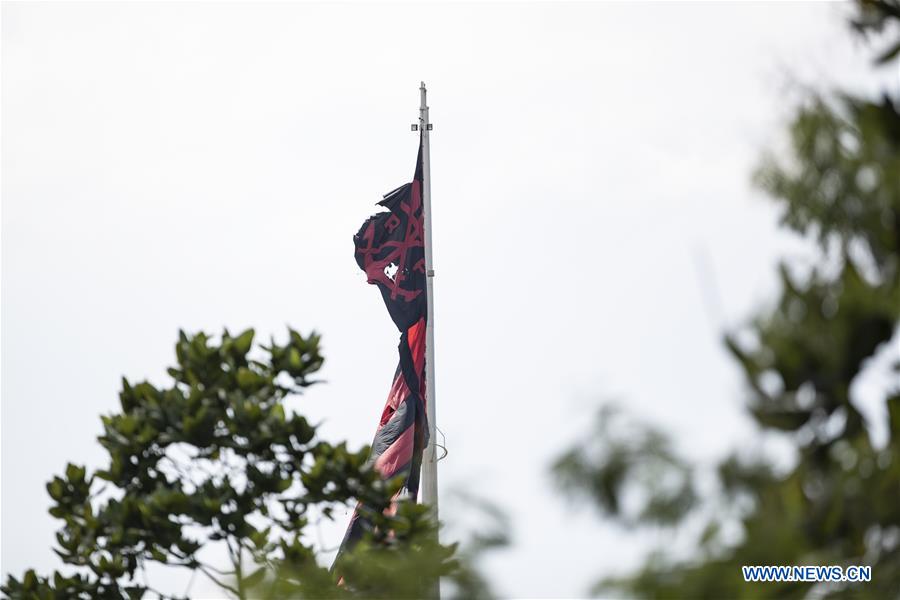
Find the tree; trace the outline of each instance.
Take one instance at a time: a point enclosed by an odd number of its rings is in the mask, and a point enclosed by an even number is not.
[[[385,514],[398,483],[382,480],[367,462],[368,448],[351,451],[343,444],[334,445],[318,438],[315,429],[303,416],[286,412],[284,400],[315,383],[314,376],[323,363],[318,336],[290,331],[284,346],[274,342],[253,352],[253,329],[233,336],[226,330],[217,342],[201,332],[190,337],[181,331],[176,347],[177,365],[169,369],[172,385],[161,389],[146,381],[135,384],[123,380],[120,394],[121,412],[102,417],[103,433],[98,439],[110,458],[105,468],[89,473],[85,467],[71,464],[46,486],[53,501],[50,514],[63,521],[54,550],[75,573],[42,577],[29,570],[21,579],[9,576],[1,591],[10,598],[140,598],[148,593],[166,596],[137,578],[148,562],[191,569],[208,577],[227,594],[238,598],[257,597],[423,597],[423,586],[434,577],[449,576],[469,585],[472,575],[455,556],[455,546],[439,545],[425,507],[402,502],[394,514]],[[313,549],[303,541],[313,507],[329,519],[335,507],[358,501],[373,525],[360,547],[342,558],[337,569],[344,583],[336,585],[337,575],[317,563]],[[202,550],[217,544],[227,549],[231,566],[224,570],[204,560]]]
[[[602,413],[602,429],[557,459],[552,473],[570,494],[589,498],[604,514],[627,524],[677,528],[699,519],[705,522],[690,559],[671,556],[662,548],[652,553],[642,568],[628,576],[600,581],[594,592],[613,590],[641,597],[731,598],[752,597],[806,597],[813,589],[818,597],[897,597],[900,586],[900,363],[895,364],[883,393],[890,437],[881,447],[872,442],[872,426],[855,407],[850,388],[870,359],[900,340],[900,120],[896,97],[871,100],[842,95],[830,98],[816,96],[798,111],[790,129],[791,155],[787,160],[766,159],[755,179],[783,208],[783,225],[819,244],[821,258],[813,270],[805,273],[784,263],[780,271],[782,294],[773,307],[760,313],[746,328],[725,336],[725,345],[743,372],[748,388],[748,412],[762,431],[779,433],[794,448],[794,466],[782,471],[762,458],[736,453],[721,462],[716,472],[720,494],[713,500],[701,500],[696,493],[697,468],[679,456],[663,433],[639,424],[609,426],[622,415]],[[740,565],[872,565],[873,580],[863,585],[793,582],[748,584],[743,579]],[[894,1],[860,3],[852,26],[864,34],[898,33],[900,5]],[[877,59],[884,64],[900,55],[900,38],[898,34]],[[642,500],[637,509],[622,506],[627,494]],[[736,527],[740,534],[736,542],[721,533]]]

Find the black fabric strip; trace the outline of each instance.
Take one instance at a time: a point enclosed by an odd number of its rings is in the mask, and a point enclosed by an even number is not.
[[[373,462],[411,426],[413,426],[416,419],[417,406],[416,402],[407,396],[387,423],[378,431],[373,442],[372,447],[371,455],[369,460]]]

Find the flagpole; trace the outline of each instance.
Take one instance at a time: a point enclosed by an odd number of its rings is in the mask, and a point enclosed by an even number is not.
[[[423,503],[432,508],[432,516],[437,524],[438,518],[438,503],[436,436],[436,410],[434,344],[434,302],[433,285],[434,271],[432,251],[431,188],[430,175],[430,153],[429,142],[431,126],[429,119],[429,109],[427,105],[425,83],[421,81],[420,92],[420,108],[419,129],[421,133],[422,153],[422,170],[424,217],[424,245],[426,276],[427,302],[426,347],[426,408],[429,431],[429,442],[424,452],[423,467]]]

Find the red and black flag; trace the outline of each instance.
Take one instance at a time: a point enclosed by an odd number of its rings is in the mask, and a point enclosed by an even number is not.
[[[388,193],[378,204],[388,209],[367,219],[354,237],[356,262],[367,275],[368,283],[377,285],[392,319],[400,331],[399,362],[373,441],[370,461],[385,480],[403,476],[404,485],[398,495],[415,501],[418,492],[423,452],[428,440],[428,433],[425,403],[425,356],[427,304],[422,188],[422,147],[421,140],[413,181]],[[341,546],[342,550],[349,549],[362,535],[367,523],[358,510],[353,515]]]

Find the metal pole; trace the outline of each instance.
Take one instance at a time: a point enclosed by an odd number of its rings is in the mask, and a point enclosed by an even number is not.
[[[426,276],[427,302],[426,351],[426,394],[427,416],[429,431],[429,442],[424,452],[423,465],[423,503],[431,508],[434,521],[438,521],[437,455],[436,450],[436,410],[434,344],[434,302],[433,285],[434,271],[432,249],[430,158],[429,140],[430,134],[429,111],[426,100],[426,87],[423,81],[420,87],[420,121],[419,125],[422,139],[422,170],[424,221],[424,245]]]
[[[429,441],[424,453],[422,469],[423,488],[422,499],[424,504],[430,507],[432,516],[436,525],[438,524],[438,500],[436,434],[436,416],[434,344],[434,302],[433,285],[434,271],[432,249],[431,193],[430,170],[430,149],[429,144],[430,132],[429,111],[426,100],[426,92],[425,82],[420,83],[420,127],[422,146],[422,186],[424,225],[424,245],[426,276],[427,304],[426,349],[426,409],[429,432]],[[432,585],[431,597],[440,600],[440,581],[436,579]]]

